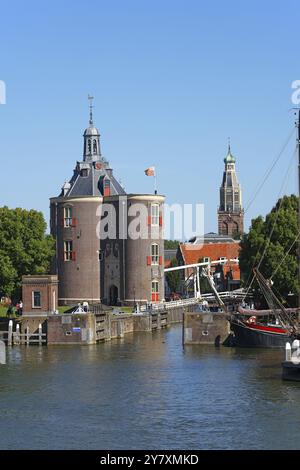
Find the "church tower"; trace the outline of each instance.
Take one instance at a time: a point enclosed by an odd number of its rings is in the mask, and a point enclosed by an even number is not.
[[[218,211],[218,234],[223,235],[236,236],[243,233],[244,229],[244,211],[242,207],[242,195],[241,188],[238,182],[235,166],[235,158],[231,152],[230,144],[229,143],[227,155],[224,160],[225,166],[222,183],[220,190],[220,205]]]

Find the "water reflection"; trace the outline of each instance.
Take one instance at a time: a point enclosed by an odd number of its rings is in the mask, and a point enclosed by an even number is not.
[[[181,327],[173,327],[169,330],[152,333],[140,333],[107,343],[89,346],[25,347],[15,347],[8,350],[7,365],[0,368],[0,448],[5,449],[9,448],[74,449],[178,448],[187,449],[299,448],[297,434],[300,415],[300,384],[281,382],[282,351],[233,349],[221,347],[217,349],[212,346],[190,346],[183,349],[181,343]]]

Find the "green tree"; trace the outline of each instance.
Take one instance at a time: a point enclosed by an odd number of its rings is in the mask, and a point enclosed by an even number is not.
[[[289,293],[298,294],[299,290],[298,275],[298,261],[297,250],[298,244],[294,242],[298,233],[298,198],[294,195],[290,195],[278,200],[275,206],[268,215],[264,218],[260,216],[252,220],[251,226],[248,234],[244,234],[241,243],[241,249],[239,257],[243,284],[247,288],[252,277],[253,267],[260,265],[259,270],[266,278],[272,277],[274,284],[274,289],[286,302],[290,301]],[[257,293],[257,285],[254,283],[255,289]]]
[[[164,248],[167,249],[177,249],[180,242],[176,240],[165,240],[164,243]]]
[[[52,237],[46,234],[46,223],[42,213],[34,210],[25,210],[20,208],[10,209],[7,206],[0,208],[0,295],[16,296],[20,296],[21,280],[22,275],[31,274],[43,274],[49,272],[50,263],[54,253],[54,241]]]
[[[176,271],[167,272],[166,275],[167,281],[171,292],[177,292],[178,288],[179,288],[180,278],[180,271],[178,270],[174,270]],[[169,267],[174,267],[178,266],[178,262],[176,258],[172,258],[174,259],[171,259]]]

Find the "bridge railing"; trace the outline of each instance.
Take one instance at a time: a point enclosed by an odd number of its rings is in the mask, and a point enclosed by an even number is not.
[[[200,298],[192,297],[175,301],[163,302],[139,306],[139,310],[141,313],[149,311],[155,311],[174,308],[189,305],[200,303],[204,300],[208,301],[211,300],[215,300],[214,294],[210,293],[205,293],[207,294],[202,294]],[[239,289],[235,291],[230,291],[220,292],[219,295],[222,299],[243,300],[245,294],[242,289]]]

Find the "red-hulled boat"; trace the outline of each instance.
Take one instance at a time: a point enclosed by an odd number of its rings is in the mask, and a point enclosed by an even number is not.
[[[269,281],[266,280],[257,269],[254,269],[254,273],[270,307],[270,310],[252,310],[239,307],[238,312],[232,316],[230,323],[230,327],[234,335],[233,341],[234,345],[244,347],[257,347],[280,348],[284,348],[287,342],[291,342],[295,339],[299,339],[300,335],[295,320],[297,315],[298,309],[288,309],[284,308],[271,289]]]

